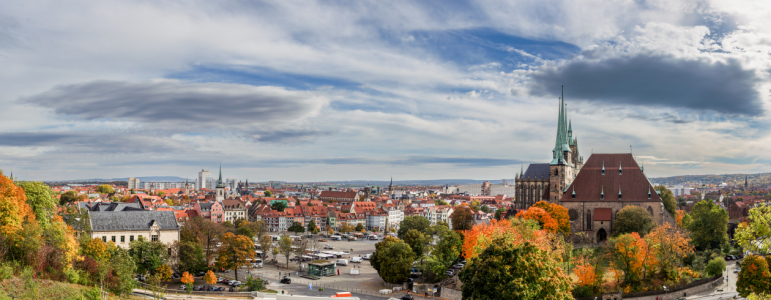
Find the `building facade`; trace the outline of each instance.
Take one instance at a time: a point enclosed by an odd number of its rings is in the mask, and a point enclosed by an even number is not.
[[[203,169],[198,173],[198,177],[196,179],[196,189],[200,191],[202,188],[205,189],[210,189],[213,187],[209,185],[208,184],[212,178],[212,173],[208,170]]]
[[[180,229],[173,211],[145,211],[127,210],[125,211],[93,211],[89,212],[90,218],[91,234],[91,238],[98,238],[105,242],[112,241],[117,246],[124,248],[129,248],[130,242],[141,238],[148,241],[157,241],[169,246],[180,239]]]

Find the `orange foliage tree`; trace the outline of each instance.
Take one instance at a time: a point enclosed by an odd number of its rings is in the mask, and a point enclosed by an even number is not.
[[[31,208],[27,203],[27,198],[23,189],[13,183],[11,179],[5,176],[0,172],[0,232],[15,242],[19,242],[21,237],[17,234],[22,230],[23,223],[28,222],[36,222],[36,218]]]
[[[194,283],[195,279],[194,279],[193,275],[186,271],[182,274],[181,281],[182,283],[186,284],[190,284]]]
[[[625,234],[612,239],[608,245],[611,248],[609,252],[611,257],[611,264],[614,269],[623,273],[624,279],[624,283],[628,286],[638,284],[644,275],[645,262],[650,252],[648,245],[645,240],[640,237],[638,233],[634,232],[633,233]],[[617,272],[617,278],[621,275]]]
[[[677,227],[673,226],[668,223],[662,225],[657,227],[645,236],[645,239],[653,253],[658,263],[660,274],[664,275],[666,279],[675,279],[680,276],[681,272],[676,268],[678,261],[694,251],[694,247],[690,243],[691,240],[688,235]]]
[[[520,218],[533,220],[538,222],[541,226],[541,228],[549,232],[554,233],[559,229],[559,225],[555,219],[545,210],[539,207],[533,206],[528,209],[529,210],[517,212],[516,217]]]
[[[536,245],[543,250],[552,250],[547,233],[542,230],[537,230],[534,222],[520,219],[516,219],[498,220],[492,219],[488,225],[484,223],[476,225],[470,230],[464,232],[465,237],[463,245],[463,256],[468,260],[477,256],[481,253],[495,240],[502,239],[515,245],[528,241]]]
[[[558,226],[558,231],[565,234],[569,234],[571,230],[569,216],[567,208],[557,204],[551,203],[544,201],[539,201],[532,206],[537,207],[544,209],[556,222]]]
[[[589,260],[582,256],[576,258],[574,262],[575,266],[574,271],[578,279],[577,284],[580,286],[594,286],[598,281],[595,267],[591,264]]]
[[[210,270],[208,270],[204,277],[204,279],[208,284],[212,285],[216,283],[217,281],[217,279],[214,273]]]

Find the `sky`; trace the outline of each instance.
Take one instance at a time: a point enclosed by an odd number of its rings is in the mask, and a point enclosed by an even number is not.
[[[524,164],[549,162],[555,138],[561,86],[580,154],[632,152],[650,176],[768,172],[771,168],[771,17],[770,1],[617,0],[417,1],[40,1],[0,1],[0,168],[26,181],[147,176],[175,176],[194,178],[200,169],[216,170],[221,163],[224,177],[260,181],[276,180],[293,181],[420,179],[513,179]]]

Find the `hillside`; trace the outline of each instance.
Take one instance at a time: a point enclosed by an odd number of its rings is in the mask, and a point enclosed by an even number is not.
[[[654,178],[650,178],[651,182],[670,186],[675,185],[701,186],[702,184],[711,185],[717,185],[722,183],[726,183],[730,185],[743,185],[745,180],[745,176],[747,176],[750,186],[766,186],[771,185],[771,173],[759,173],[757,174],[734,174],[712,175],[690,175],[666,177]]]

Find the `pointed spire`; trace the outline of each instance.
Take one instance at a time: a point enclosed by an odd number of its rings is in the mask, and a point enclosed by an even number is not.
[[[641,166],[641,170],[644,174],[644,161]]]
[[[221,164],[220,162],[219,175],[219,177],[217,185],[217,188],[224,188],[222,177],[222,173]]]
[[[521,173],[519,174],[524,175],[524,167],[522,163],[521,168]]]

